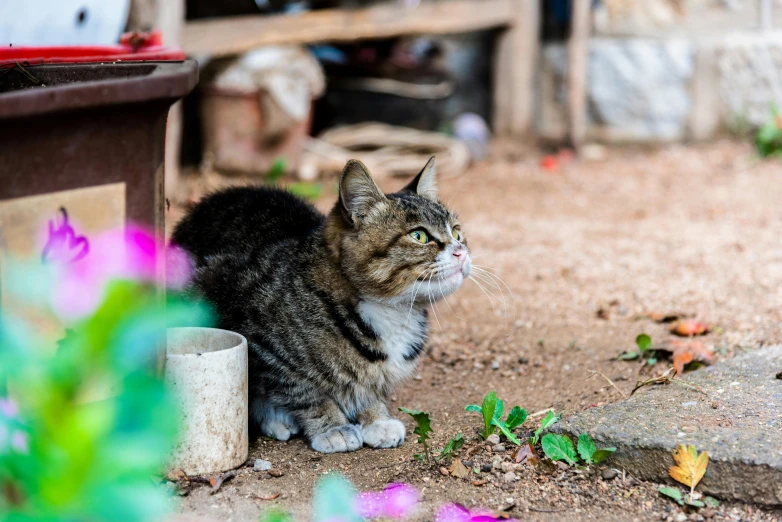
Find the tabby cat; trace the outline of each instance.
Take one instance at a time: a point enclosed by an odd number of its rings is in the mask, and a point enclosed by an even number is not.
[[[314,449],[325,453],[352,451],[365,445],[376,448],[396,447],[405,440],[404,424],[390,416],[386,402],[395,385],[413,372],[427,337],[427,306],[457,290],[471,271],[470,254],[457,217],[438,200],[434,157],[410,183],[398,193],[383,194],[360,161],[348,161],[340,179],[338,201],[327,217],[288,191],[259,187],[230,188],[203,199],[176,228],[171,241],[191,254],[195,267],[193,289],[216,308],[219,327],[243,334],[249,343],[250,422],[267,435],[283,441],[302,431]]]

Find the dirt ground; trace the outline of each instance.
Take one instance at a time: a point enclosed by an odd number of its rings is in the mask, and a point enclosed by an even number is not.
[[[460,214],[475,262],[499,276],[513,293],[507,307],[469,281],[459,292],[437,307],[427,356],[422,359],[419,375],[398,389],[390,404],[392,411],[401,406],[432,412],[435,449],[459,431],[468,440],[460,455],[477,466],[510,458],[481,445],[475,432],[482,420],[463,409],[493,389],[509,406],[519,404],[531,413],[551,407],[566,414],[600,403],[622,399],[618,392],[586,370],[600,370],[627,394],[639,378],[639,363],[611,360],[644,331],[656,342],[668,339],[667,327],[636,317],[649,312],[685,311],[714,325],[714,332],[703,339],[723,358],[770,343],[782,343],[782,163],[758,162],[747,144],[724,142],[701,146],[670,146],[659,149],[608,149],[604,158],[566,163],[555,173],[540,169],[540,151],[520,150],[512,144],[496,144],[492,158],[457,178],[440,181],[442,199]],[[592,473],[557,469],[551,474],[523,465],[515,472],[519,479],[508,483],[501,468],[460,479],[440,474],[439,465],[416,462],[412,455],[419,452],[409,419],[398,415],[408,426],[408,438],[402,447],[391,450],[364,449],[350,454],[319,455],[300,440],[285,442],[258,440],[250,446],[250,457],[268,459],[283,475],[277,478],[245,467],[215,495],[209,495],[207,486],[199,485],[175,501],[178,511],[224,521],[250,521],[270,506],[281,506],[305,521],[310,511],[311,491],[316,480],[331,469],[344,473],[361,490],[379,490],[390,481],[410,482],[422,491],[423,502],[416,520],[431,520],[434,507],[448,500],[500,510],[520,520],[675,520],[713,518],[717,520],[782,520],[782,512],[725,501],[718,509],[689,514],[657,493],[657,485],[621,476],[606,481],[600,468]],[[598,318],[597,309],[613,301],[608,319]],[[388,191],[402,186],[402,180],[380,183]],[[325,209],[335,201],[333,192],[317,204]],[[172,207],[168,226],[174,223],[180,211]],[[659,362],[653,372],[661,372],[668,367]]]

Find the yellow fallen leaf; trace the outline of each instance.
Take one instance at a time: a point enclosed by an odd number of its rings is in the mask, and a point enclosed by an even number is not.
[[[699,454],[694,445],[685,446],[680,444],[673,451],[673,458],[677,465],[670,468],[669,473],[672,478],[681,483],[690,487],[692,496],[695,488],[705,474],[708,464],[708,454],[705,450]]]

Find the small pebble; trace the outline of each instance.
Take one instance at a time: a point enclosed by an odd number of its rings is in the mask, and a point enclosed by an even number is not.
[[[493,446],[492,451],[496,453],[501,453],[506,451],[505,445],[501,444],[495,444],[497,445]]]
[[[261,459],[256,459],[254,463],[253,470],[256,471],[267,471],[273,468],[271,462]]]
[[[681,404],[681,407],[684,408],[688,408],[696,406],[698,404],[697,401],[689,401]]]
[[[448,476],[449,474],[448,470],[444,467],[440,467],[439,470],[440,474],[444,476]]]
[[[284,472],[280,470],[275,469],[271,469],[267,472],[273,477],[282,477],[284,474]]]
[[[473,466],[474,464],[472,460],[465,460],[461,462],[463,463],[465,467],[469,468],[473,468]]]
[[[557,461],[556,464],[557,468],[561,470],[562,471],[566,471],[570,469],[570,466],[566,463],[561,461]]]
[[[490,463],[483,463],[485,464],[481,464],[480,469],[483,472],[490,472],[492,469],[492,464]]]
[[[502,462],[501,465],[501,470],[506,473],[510,471],[514,471],[514,464],[510,462]]]
[[[529,359],[526,357],[519,357],[518,360],[519,363],[523,365],[527,365],[529,363]]]
[[[721,406],[721,402],[716,400],[712,402],[711,407],[714,409],[719,409]]]
[[[492,370],[499,370],[500,366],[500,362],[497,360],[493,360],[491,366]]]
[[[675,518],[676,522],[683,522],[687,521],[687,515],[686,515],[683,513],[679,513],[675,515]]]
[[[605,468],[601,473],[602,478],[605,480],[611,480],[617,477],[619,473],[616,469],[609,468]]]
[[[515,473],[511,471],[504,474],[503,477],[504,482],[508,483],[513,482],[519,480],[519,478]]]
[[[500,439],[499,435],[495,434],[491,434],[486,440],[487,443],[492,445],[496,445],[500,443]]]

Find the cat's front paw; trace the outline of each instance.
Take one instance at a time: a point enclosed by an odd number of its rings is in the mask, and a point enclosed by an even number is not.
[[[378,420],[362,428],[364,444],[374,448],[391,448],[399,446],[404,442],[405,436],[405,426],[401,421],[393,419]]]
[[[358,449],[362,446],[363,442],[362,434],[359,426],[350,424],[332,428],[313,437],[311,443],[311,447],[316,451],[324,453],[346,452]]]

